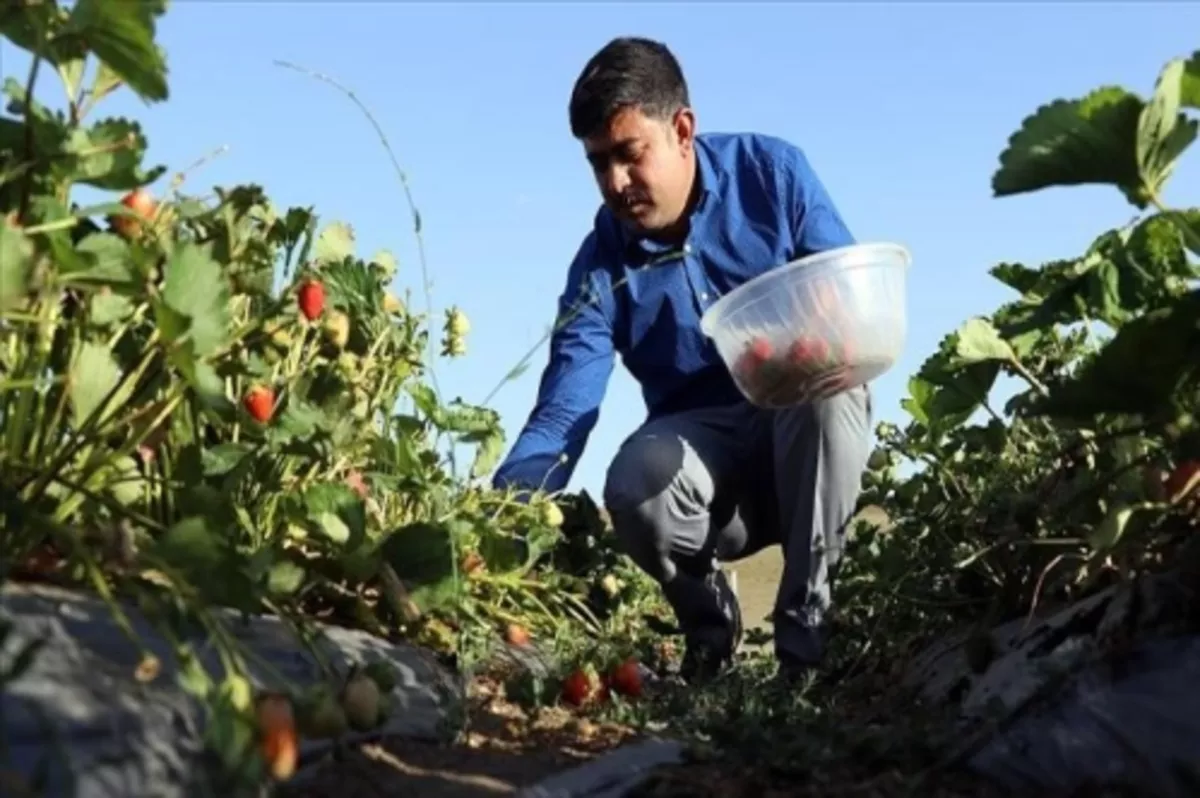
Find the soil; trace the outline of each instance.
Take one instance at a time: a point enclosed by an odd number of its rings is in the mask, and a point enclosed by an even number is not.
[[[374,798],[416,796],[423,798],[480,798],[512,794],[560,772],[576,767],[617,747],[641,739],[634,730],[610,724],[598,724],[559,708],[545,709],[531,719],[521,708],[504,700],[495,686],[484,682],[474,686],[471,701],[472,727],[458,744],[446,745],[399,739],[363,746],[320,764],[302,784],[285,785],[275,792],[278,798]],[[718,798],[746,795],[825,795],[833,792],[774,792],[758,775],[745,772],[730,773],[727,764],[713,762],[666,769],[644,789],[647,796],[710,796]],[[737,588],[747,629],[770,630],[768,622],[783,565],[780,549],[776,546],[725,567],[737,575]],[[887,518],[867,509],[864,516],[883,526]],[[861,795],[886,795],[886,776],[880,780],[881,793],[867,788]],[[972,791],[946,794],[987,796],[976,788]]]
[[[621,745],[640,738],[633,730],[613,724],[595,722],[558,707],[546,708],[532,716],[504,698],[495,685],[483,680],[472,687],[469,697],[471,726],[459,742],[453,745],[398,739],[363,746],[316,765],[314,771],[300,783],[283,785],[274,793],[279,798],[400,798],[408,795],[423,798],[479,798],[512,794],[561,771],[571,769]]]

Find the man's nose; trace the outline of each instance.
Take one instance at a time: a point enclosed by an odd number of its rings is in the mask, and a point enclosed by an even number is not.
[[[628,170],[619,166],[611,166],[605,172],[602,178],[603,185],[606,193],[614,196],[621,196],[627,189],[630,183]]]

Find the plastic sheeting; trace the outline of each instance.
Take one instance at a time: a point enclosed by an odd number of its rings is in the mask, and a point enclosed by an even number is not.
[[[178,685],[171,650],[144,617],[133,606],[125,606],[135,630],[161,660],[164,672],[151,684],[140,685],[131,678],[141,654],[122,633],[104,605],[95,599],[49,588],[5,588],[0,594],[0,615],[15,624],[1,661],[30,639],[45,641],[30,669],[0,692],[0,732],[7,747],[7,761],[0,761],[0,797],[22,794],[3,781],[6,769],[28,782],[43,767],[49,776],[43,798],[202,798],[226,795],[212,782],[202,742],[203,711]],[[437,740],[449,706],[461,686],[417,648],[389,643],[355,630],[323,627],[316,643],[326,661],[344,670],[352,661],[380,658],[395,664],[401,678],[393,694],[396,710],[382,729],[350,739],[366,739],[387,735]],[[270,684],[267,672],[256,664],[261,661],[297,684],[313,683],[321,677],[316,660],[298,646],[282,622],[270,617],[241,618],[224,612],[231,633],[257,655],[249,664],[255,684]],[[214,648],[203,646],[198,654],[210,673],[220,673]],[[305,742],[302,755],[320,754],[328,742]]]
[[[993,738],[968,761],[972,769],[1017,793],[1039,789],[1073,790],[1081,787],[1120,784],[1136,788],[1139,795],[1165,798],[1200,796],[1200,635],[1146,642],[1121,660],[1122,677],[1114,677],[1112,666],[1099,661],[1072,675],[1051,703],[1035,714],[1019,716],[1008,728]]]

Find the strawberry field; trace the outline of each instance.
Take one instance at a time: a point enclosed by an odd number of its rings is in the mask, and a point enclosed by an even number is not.
[[[1099,232],[1087,252],[1039,265],[1000,263],[989,270],[1014,296],[991,316],[967,319],[909,379],[905,425],[881,423],[860,506],[887,520],[854,529],[836,588],[836,629],[826,673],[805,691],[777,692],[767,658],[750,652],[731,674],[702,690],[681,690],[657,678],[676,657],[670,616],[647,580],[613,547],[604,514],[586,494],[521,497],[491,490],[488,479],[506,445],[496,412],[441,394],[434,374],[439,360],[470,357],[470,321],[455,307],[435,314],[419,294],[401,289],[394,255],[358,251],[352,223],[323,219],[313,207],[278,208],[261,185],[198,188],[193,174],[146,162],[147,132],[133,119],[104,116],[105,98],[130,91],[149,104],[168,101],[167,58],[154,39],[165,1],[125,4],[80,0],[67,8],[50,1],[9,4],[0,12],[0,36],[34,56],[28,76],[5,80],[0,145],[0,580],[7,586],[52,585],[100,599],[140,656],[128,679],[153,686],[166,667],[127,618],[136,607],[168,642],[178,684],[204,707],[204,742],[227,789],[290,788],[303,740],[335,740],[383,728],[399,711],[392,694],[400,674],[380,659],[327,668],[315,683],[249,675],[255,658],[231,632],[228,612],[280,617],[304,651],[320,623],[416,645],[471,683],[447,742],[460,745],[479,724],[471,712],[501,700],[531,736],[547,712],[568,718],[543,746],[579,743],[581,722],[607,724],[611,741],[654,734],[685,738],[700,761],[664,770],[641,788],[647,794],[739,794],[751,788],[824,796],[859,788],[885,795],[902,783],[982,795],[939,709],[917,713],[893,687],[928,645],[958,633],[972,673],[982,673],[1006,653],[990,631],[1012,620],[1041,618],[1092,595],[1168,574],[1189,591],[1200,587],[1200,207],[1167,208],[1163,188],[1200,127],[1200,53],[1168,61],[1147,94],[1110,86],[1034,110],[1005,145],[991,183],[996,197],[1099,183],[1121,192],[1137,214],[1126,227]],[[0,637],[0,690],[17,687],[41,654],[39,643],[7,646]],[[1151,633],[1133,612],[1102,648],[1115,662]],[[1171,634],[1197,632],[1194,598],[1171,611]],[[202,667],[191,629],[218,652],[219,668]],[[22,774],[20,787],[38,795],[38,775]]]

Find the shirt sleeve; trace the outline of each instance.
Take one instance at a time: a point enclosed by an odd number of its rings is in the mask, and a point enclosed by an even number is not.
[[[549,343],[549,361],[542,374],[535,405],[508,455],[492,479],[496,488],[514,487],[520,490],[558,491],[566,486],[596,424],[615,361],[611,315],[612,297],[606,280],[597,279],[598,270],[592,268],[596,261],[597,248],[594,232],[584,242],[569,269],[566,287],[559,299],[556,326]]]
[[[791,219],[794,248],[793,258],[797,259],[821,251],[854,244],[855,240],[829,193],[800,148],[794,146],[789,148],[784,171],[787,178],[784,187],[787,199],[791,202]]]

